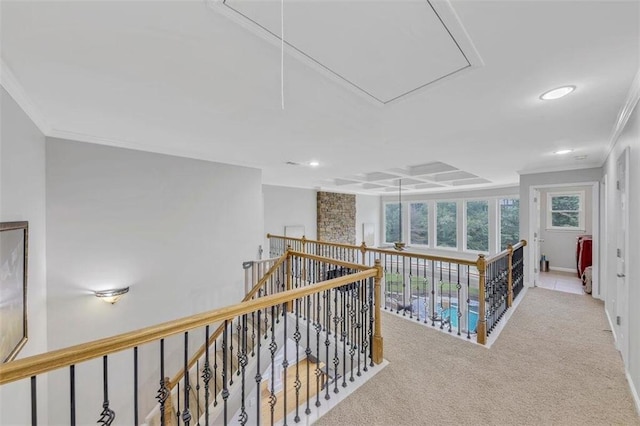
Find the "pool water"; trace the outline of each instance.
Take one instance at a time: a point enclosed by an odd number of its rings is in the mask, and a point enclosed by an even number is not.
[[[453,329],[458,327],[458,309],[457,304],[452,303],[451,306],[443,310],[441,307],[437,306],[438,316],[445,320],[450,320]],[[477,309],[477,306],[471,305],[468,313],[462,316],[468,315],[469,328],[471,332],[475,332],[477,327],[478,317],[478,313],[472,309]],[[412,301],[412,308],[413,312],[418,312],[424,316],[426,299],[422,298]]]

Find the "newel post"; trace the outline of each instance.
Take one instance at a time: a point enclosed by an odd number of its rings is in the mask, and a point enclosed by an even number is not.
[[[507,248],[509,252],[508,257],[508,278],[507,285],[508,283],[507,300],[507,308],[511,308],[513,301],[513,247],[510,243]]]
[[[373,342],[373,363],[380,364],[383,360],[383,338],[381,332],[381,282],[383,275],[383,271],[380,260],[376,258],[375,262],[375,266],[377,273],[374,279],[374,300],[375,318]]]
[[[479,254],[477,262],[477,266],[479,277],[479,293],[478,297],[479,301],[479,306],[477,330],[477,343],[482,344],[486,344],[487,333],[486,324],[486,307],[485,284],[486,261],[484,254]]]
[[[365,242],[363,241],[360,247],[360,250],[362,254],[362,264],[365,265],[366,265],[366,253],[367,247]]]

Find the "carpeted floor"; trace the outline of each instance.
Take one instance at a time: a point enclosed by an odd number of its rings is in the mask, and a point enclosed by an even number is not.
[[[601,303],[591,297],[535,288],[529,290],[493,346],[489,349],[468,343],[387,313],[382,317],[385,355],[390,364],[315,424],[321,425],[558,425],[640,425],[619,354],[615,349],[612,334]]]

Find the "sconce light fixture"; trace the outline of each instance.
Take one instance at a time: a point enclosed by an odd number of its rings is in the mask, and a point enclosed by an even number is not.
[[[96,297],[103,301],[111,304],[115,304],[121,297],[129,291],[129,286],[124,288],[104,290],[102,291],[97,291],[94,293]]]

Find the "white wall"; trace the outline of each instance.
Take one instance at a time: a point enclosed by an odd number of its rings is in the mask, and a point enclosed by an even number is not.
[[[529,197],[531,188],[539,186],[563,184],[577,184],[589,182],[599,182],[602,175],[602,168],[591,168],[575,170],[529,174],[523,174],[520,178],[520,238],[530,240],[529,229],[531,220],[529,211],[530,207]],[[532,282],[531,273],[531,255],[533,248],[533,241],[525,248],[525,283],[530,286]],[[596,262],[595,256],[593,261]]]
[[[45,137],[7,92],[0,87],[0,221],[29,221],[28,276],[27,290],[28,306],[28,342],[16,358],[47,352],[47,315],[45,198]],[[30,423],[29,390],[29,380],[0,387],[0,425],[21,425]],[[38,380],[38,419],[46,419],[47,405],[46,392],[47,380]]]
[[[592,186],[570,186],[568,187],[561,187],[545,188],[540,190],[541,214],[541,226],[540,237],[545,240],[541,244],[541,251],[549,261],[551,269],[557,268],[568,269],[572,271],[576,271],[576,258],[575,254],[576,248],[577,236],[588,234],[592,234],[593,230],[592,221]],[[580,191],[584,192],[584,208],[585,230],[569,230],[547,229],[547,197],[549,192],[572,192],[574,191]]]
[[[262,222],[261,197],[261,171],[254,169],[71,141],[48,139],[46,154],[48,285],[48,336],[50,349],[68,346],[209,310],[240,301],[243,291],[242,261],[254,257],[261,240]],[[109,398],[118,416],[117,424],[132,423],[131,350],[110,358],[110,388],[119,390]],[[101,410],[101,363],[78,365],[78,424],[95,423]],[[156,343],[141,348],[141,415],[145,416],[153,403],[159,380],[156,369],[160,355]],[[68,372],[50,375],[50,424],[68,423]],[[107,305],[93,296],[91,291],[130,285],[130,292],[116,305]],[[180,353],[180,342],[167,351]],[[167,375],[174,375],[178,369],[169,366]]]
[[[626,366],[628,377],[634,390],[638,412],[640,413],[640,360],[640,261],[640,219],[640,156],[640,108],[636,105],[635,110],[616,144],[605,162],[604,171],[607,177],[607,198],[606,202],[608,238],[607,243],[601,245],[601,256],[608,258],[606,270],[602,271],[603,282],[609,284],[607,288],[605,306],[610,319],[615,320],[616,278],[616,238],[615,233],[616,211],[616,162],[623,150],[629,147],[629,204],[628,208],[630,221],[628,234],[629,250],[626,255],[627,267],[627,294],[618,295],[617,300],[629,300],[629,317],[621,319],[629,325],[629,360]]]
[[[380,204],[380,197],[376,195],[357,195],[356,196],[356,244],[359,245],[363,242],[363,223],[371,223],[374,225],[375,237],[375,246],[380,245],[380,226],[379,224],[381,219]]]
[[[285,234],[285,226],[304,226],[306,238],[315,240],[317,236],[317,191],[312,189],[305,189],[285,187],[269,185],[262,185],[264,216],[264,233],[263,246],[264,252],[262,258],[264,259],[269,257],[269,242],[266,236],[267,233],[281,236]],[[247,260],[256,259],[256,257],[245,259]]]

